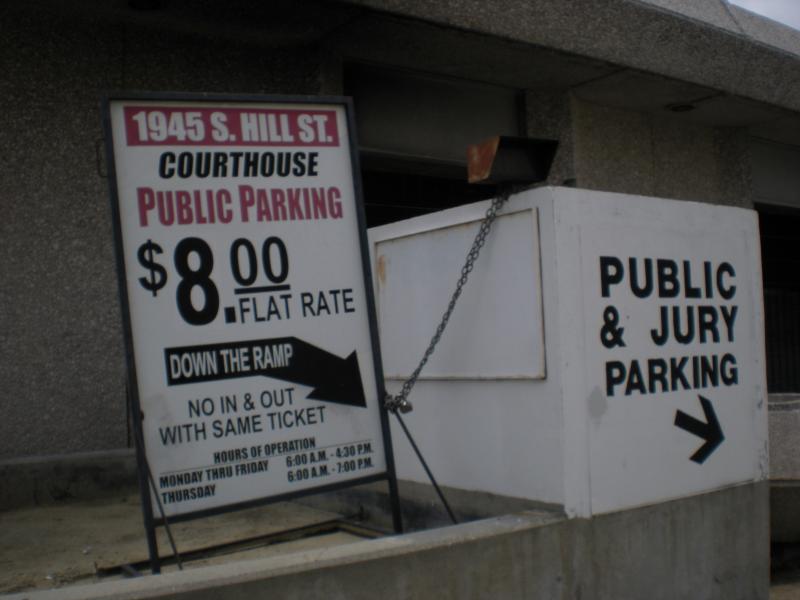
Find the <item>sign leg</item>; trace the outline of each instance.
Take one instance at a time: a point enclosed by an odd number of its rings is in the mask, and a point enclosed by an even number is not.
[[[133,425],[137,462],[137,470],[142,506],[151,570],[152,574],[160,574],[161,566],[156,536],[150,492],[149,472],[149,466],[146,459],[142,433],[141,415],[136,402],[131,402],[130,391],[127,385],[126,390],[128,396],[131,413],[131,421]]]
[[[393,527],[395,532],[399,534],[403,533],[403,529],[401,509],[399,494],[396,476],[392,469],[391,475],[388,479],[389,490],[392,514]]]

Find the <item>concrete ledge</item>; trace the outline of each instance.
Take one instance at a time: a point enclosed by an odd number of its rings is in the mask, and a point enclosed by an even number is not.
[[[772,480],[770,490],[770,519],[771,539],[773,543],[800,543],[800,480]]]
[[[108,451],[16,459],[0,461],[0,481],[5,482],[0,488],[0,511],[28,506],[45,505],[77,499],[89,499],[102,498],[137,486],[137,466],[133,449],[121,449]]]
[[[800,429],[800,394],[770,394],[768,406],[769,411],[770,471],[771,484],[770,499],[770,521],[772,542],[782,544],[795,544],[800,542],[800,439],[797,434]]]
[[[349,600],[445,598],[454,600],[491,598],[549,600],[554,598],[678,600],[682,599],[767,600],[769,589],[769,560],[767,526],[767,482],[733,487],[704,495],[583,520],[572,520],[522,513],[445,528],[271,558],[158,576],[36,593],[9,595],[8,600],[135,599],[157,598],[215,600],[269,597],[290,600]]]
[[[134,449],[121,449],[109,451],[25,458],[0,461],[0,479],[7,483],[0,488],[0,511],[31,506],[48,505],[75,500],[101,499],[121,492],[138,493],[137,467]],[[388,530],[392,528],[391,510],[386,483],[381,482],[297,499],[297,503],[350,516],[355,516],[371,525]],[[444,487],[444,492],[459,521],[463,522],[524,511],[541,511],[563,516],[562,507],[524,499],[506,497],[487,493]],[[408,532],[450,525],[450,520],[432,486],[409,481],[399,481],[404,523]]]
[[[346,515],[358,513],[361,519],[374,526],[388,531],[392,529],[391,509],[387,483],[380,482],[298,499],[297,503]],[[560,517],[564,516],[563,507],[530,500],[442,486],[442,490],[457,519],[461,523],[503,515],[525,512],[538,512]],[[447,526],[452,524],[444,506],[437,495],[432,485],[400,480],[398,483],[404,529],[407,532]]]
[[[797,434],[800,429],[800,394],[770,394],[768,403],[769,415],[770,467],[770,478],[778,480],[796,479],[800,483],[800,439]]]

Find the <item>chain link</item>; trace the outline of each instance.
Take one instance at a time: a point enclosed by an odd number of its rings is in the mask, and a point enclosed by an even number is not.
[[[511,189],[505,189],[493,200],[482,221],[478,232],[468,253],[455,289],[437,328],[420,362],[409,378],[402,385],[400,393],[394,396],[387,393],[384,405],[387,410],[394,412],[408,413],[414,408],[408,400],[408,395],[416,383],[424,367],[433,353],[442,336],[464,287],[468,280],[498,212],[508,199],[512,191]]]

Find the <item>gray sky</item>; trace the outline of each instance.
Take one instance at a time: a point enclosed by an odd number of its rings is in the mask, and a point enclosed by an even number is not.
[[[729,0],[731,4],[735,4],[741,7],[785,24],[800,30],[800,0]]]

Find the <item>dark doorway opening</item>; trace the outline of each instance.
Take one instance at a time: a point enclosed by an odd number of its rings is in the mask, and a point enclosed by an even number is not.
[[[464,181],[439,176],[372,170],[365,169],[362,174],[365,208],[368,228],[494,197],[497,193],[497,187],[492,185],[471,185]]]
[[[770,393],[800,393],[800,210],[767,205],[758,205],[760,224],[764,294],[766,355],[768,388]]]

